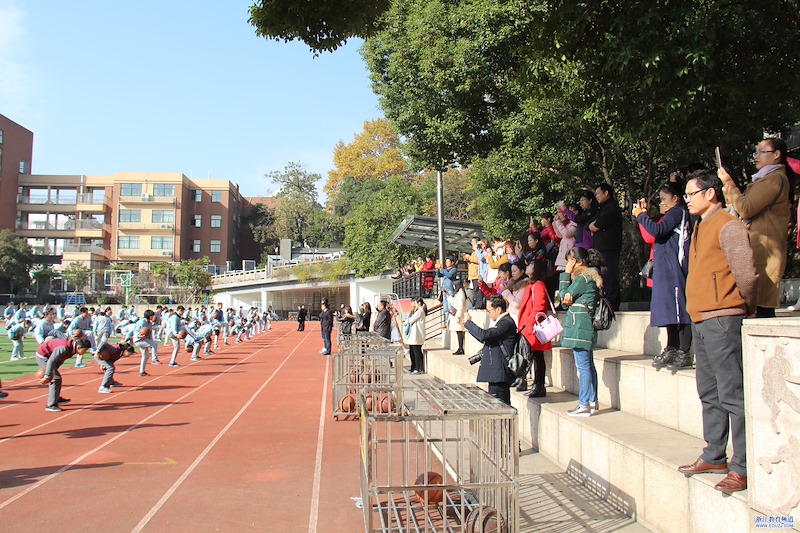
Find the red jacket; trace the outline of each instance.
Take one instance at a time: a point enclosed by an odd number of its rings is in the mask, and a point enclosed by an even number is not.
[[[526,285],[519,311],[518,326],[521,333],[529,342],[533,351],[548,351],[552,349],[552,343],[541,344],[537,338],[533,330],[537,314],[541,312],[547,314],[549,310],[548,295],[546,286],[543,281],[537,281],[533,284]]]
[[[65,359],[71,357],[75,352],[75,342],[71,339],[52,339],[40,345],[37,349],[36,354],[47,359],[48,359],[60,348],[66,348],[66,353],[70,354]],[[64,352],[64,350],[59,350],[59,352]]]

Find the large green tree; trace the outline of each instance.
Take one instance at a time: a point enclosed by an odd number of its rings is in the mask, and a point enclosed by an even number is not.
[[[29,289],[31,282],[30,271],[34,261],[32,249],[22,238],[16,237],[13,231],[9,229],[0,230],[0,293],[17,293]]]

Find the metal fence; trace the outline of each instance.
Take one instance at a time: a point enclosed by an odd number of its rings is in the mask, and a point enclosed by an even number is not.
[[[361,491],[366,533],[452,532],[467,533],[495,531],[517,533],[519,529],[519,449],[515,409],[499,401],[474,385],[423,384],[420,388],[403,390],[404,404],[396,415],[372,415],[366,408],[366,398],[361,398]]]

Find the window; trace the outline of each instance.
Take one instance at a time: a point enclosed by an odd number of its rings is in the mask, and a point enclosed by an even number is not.
[[[219,228],[221,227],[222,217],[219,215],[211,215],[211,224],[210,224],[212,228]]]
[[[142,184],[128,183],[121,184],[120,193],[121,196],[141,196],[142,192]]]
[[[153,184],[153,195],[161,197],[175,197],[175,184]]]
[[[192,240],[191,243],[191,251],[194,253],[200,253],[201,251],[201,241],[199,240]]]
[[[26,161],[20,161],[19,168],[19,174],[28,174],[30,171],[30,166],[28,162]]]
[[[3,130],[0,130],[0,144],[4,143],[3,142]]]
[[[156,250],[173,250],[173,239],[170,235],[169,237],[153,236],[151,239],[151,249]]]
[[[191,225],[198,228],[202,226],[202,215],[193,215]]]
[[[210,243],[210,252],[213,253],[217,253],[221,252],[221,241],[219,240],[211,240]]]
[[[194,202],[197,203],[201,203],[203,191],[201,190],[194,190],[193,193]]]
[[[174,212],[171,210],[152,210],[152,222],[156,224],[174,223]]]
[[[137,210],[121,209],[119,213],[119,223],[141,223],[141,211]]]
[[[222,202],[222,191],[212,191],[211,196],[211,201],[215,203],[219,203]]]
[[[0,148],[0,171],[2,168],[2,148]]]
[[[118,243],[118,249],[139,249],[139,236],[120,236]]]

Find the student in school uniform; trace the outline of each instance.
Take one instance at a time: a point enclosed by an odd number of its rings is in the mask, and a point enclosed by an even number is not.
[[[31,326],[31,321],[27,319],[23,319],[24,321],[16,323],[7,330],[7,336],[12,342],[12,351],[10,360],[15,360],[24,359],[24,338]]]
[[[76,330],[80,329],[89,341],[91,347],[92,343],[91,333],[92,331],[92,320],[87,307],[81,307],[77,317],[71,321],[70,325],[67,331],[67,336],[76,336],[75,333]],[[85,364],[82,362],[83,358],[83,354],[79,354],[76,358],[75,368],[84,368]]]
[[[101,368],[103,369],[104,373],[98,393],[103,394],[108,394],[112,392],[110,387],[120,387],[122,384],[114,380],[115,366],[115,362],[121,358],[135,352],[134,346],[127,344],[112,344],[104,342],[98,345],[94,358]]]

